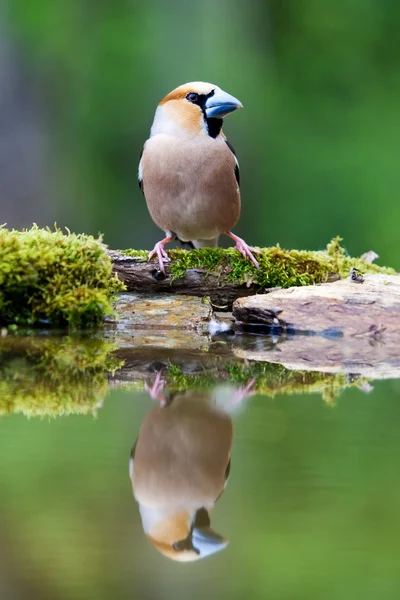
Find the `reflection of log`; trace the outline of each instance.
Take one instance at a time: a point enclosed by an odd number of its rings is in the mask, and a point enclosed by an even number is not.
[[[145,331],[138,331],[130,346],[126,341],[116,352],[116,357],[124,363],[109,380],[113,386],[125,385],[153,379],[156,371],[161,370],[168,376],[171,366],[177,367],[185,379],[181,380],[178,373],[177,381],[183,381],[188,385],[202,386],[214,382],[231,380],[231,373],[242,373],[244,382],[246,372],[249,377],[255,376],[259,385],[258,376],[262,373],[266,384],[275,371],[272,367],[280,365],[295,375],[299,374],[299,393],[301,390],[300,373],[309,372],[348,375],[349,383],[358,376],[369,379],[400,378],[400,351],[397,339],[389,338],[383,342],[364,338],[346,337],[331,338],[320,336],[299,335],[275,337],[267,336],[237,336],[229,342],[212,342],[206,337],[195,334],[192,342],[197,341],[198,347],[185,345],[183,337],[179,339],[173,335],[170,341],[172,345],[167,345],[167,338],[160,334],[153,334],[148,339]],[[284,370],[278,375],[285,380]],[[193,333],[187,336],[191,340]]]
[[[231,347],[212,344],[205,348],[195,348],[156,346],[135,346],[119,348],[114,355],[124,364],[114,374],[109,376],[109,382],[114,387],[124,386],[130,384],[137,384],[143,381],[148,381],[154,378],[156,372],[161,370],[167,378],[171,367],[178,373],[177,369],[190,383],[190,378],[196,379],[193,383],[208,385],[214,380],[219,381],[229,380],[229,375],[226,369],[229,364],[237,363],[238,365],[243,363],[233,353]]]
[[[184,276],[172,281],[169,272],[170,267],[166,266],[167,278],[162,278],[154,261],[148,262],[142,258],[131,257],[116,251],[107,251],[113,262],[113,272],[118,274],[119,279],[124,282],[129,292],[152,293],[156,292],[181,294],[204,297],[209,296],[214,304],[231,308],[233,302],[236,298],[248,296],[257,292],[259,286],[234,283],[229,281],[219,273],[210,272],[206,269],[197,268],[193,269],[187,269]]]
[[[154,380],[156,372],[161,371],[170,390],[210,389],[222,383],[237,387],[246,384],[254,378],[254,390],[263,395],[274,396],[279,393],[286,394],[319,393],[330,404],[342,391],[350,386],[366,386],[365,379],[349,378],[345,374],[297,371],[288,370],[279,364],[242,360],[236,355],[241,343],[239,338],[236,343],[228,344],[211,343],[208,348],[187,351],[183,348],[139,347],[135,346],[122,348],[116,351],[116,357],[123,362],[122,367],[109,376],[110,387],[135,387],[142,388],[144,382],[150,383]]]
[[[359,376],[369,379],[379,379],[400,378],[400,344],[398,339],[390,337],[381,341],[352,337],[342,337],[332,338],[320,336],[311,336],[293,335],[295,336],[280,339],[276,344],[271,344],[268,337],[262,339],[266,344],[259,343],[236,348],[234,352],[238,358],[279,364],[290,370],[309,371],[317,371],[321,373],[344,373],[349,375],[349,381]]]

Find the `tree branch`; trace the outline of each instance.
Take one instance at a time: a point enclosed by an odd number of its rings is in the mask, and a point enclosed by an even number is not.
[[[250,296],[260,290],[260,286],[250,282],[246,284],[236,283],[228,280],[223,273],[210,272],[207,268],[188,268],[182,277],[173,280],[170,265],[166,265],[166,277],[159,271],[157,263],[153,261],[149,262],[145,258],[128,256],[118,251],[109,251],[108,253],[113,263],[113,271],[126,286],[128,292],[153,293],[174,293],[202,297],[206,296],[210,297],[212,304],[218,307],[230,309],[236,298]]]

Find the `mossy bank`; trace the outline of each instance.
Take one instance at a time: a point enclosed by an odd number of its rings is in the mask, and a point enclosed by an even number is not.
[[[187,269],[202,269],[214,274],[218,274],[220,282],[225,281],[241,285],[245,284],[262,290],[273,287],[285,287],[311,285],[328,281],[333,278],[344,278],[349,276],[350,269],[354,267],[365,273],[376,273],[395,274],[394,269],[371,264],[362,258],[351,257],[341,245],[341,237],[335,237],[323,251],[291,250],[283,249],[278,245],[266,248],[260,248],[261,254],[257,255],[260,269],[256,269],[249,259],[243,258],[235,248],[224,249],[220,248],[213,249],[209,248],[188,251],[179,249],[168,251],[168,255],[171,260],[170,267],[171,283],[184,276]],[[147,252],[129,249],[124,251],[126,255],[138,258],[147,259]]]
[[[102,241],[91,236],[34,227],[29,230],[19,232],[0,227],[0,326],[29,326],[82,328],[102,325],[106,316],[114,314],[112,303],[118,292],[124,290],[124,285],[113,272],[113,261]],[[285,250],[278,246],[262,249],[259,256],[260,270],[255,269],[251,261],[243,258],[234,248],[225,249],[177,250],[168,251],[171,261],[168,271],[167,285],[162,290],[174,293],[174,283],[185,277],[187,269],[199,269],[208,274],[212,273],[215,279],[212,290],[226,282],[233,282],[247,288],[247,294],[273,287],[303,286],[327,281],[333,277],[347,277],[352,266],[366,273],[394,273],[393,269],[370,264],[361,258],[351,258],[341,246],[339,238],[335,238],[324,251]],[[126,250],[123,254],[147,261],[147,251]],[[209,296],[200,289],[195,295]],[[139,282],[136,291],[141,292]]]
[[[112,302],[117,292],[123,289],[123,285],[112,273],[112,264],[101,241],[90,236],[65,233],[57,229],[53,231],[34,226],[31,230],[17,231],[0,228],[0,326],[12,325],[23,326],[30,325],[83,327],[101,325],[106,315],[113,314]]]

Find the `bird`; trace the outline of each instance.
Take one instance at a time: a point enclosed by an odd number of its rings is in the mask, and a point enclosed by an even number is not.
[[[251,394],[252,379],[246,387],[237,390],[221,386],[212,392],[188,391],[167,395],[163,391],[164,383],[159,372],[153,386],[146,388],[158,403],[144,419],[131,454],[129,471],[134,496],[138,503],[144,532],[153,546],[166,557],[179,562],[189,562],[207,557],[226,548],[228,541],[211,528],[210,511],[225,489],[230,471],[233,430],[231,414],[243,398]]]
[[[139,186],[145,197],[148,209],[155,224],[165,232],[165,237],[155,245],[148,258],[158,257],[159,268],[165,274],[164,263],[170,260],[163,246],[175,239],[188,244],[192,248],[217,247],[220,234],[226,234],[235,241],[236,247],[243,256],[249,258],[258,270],[259,264],[253,254],[262,254],[259,250],[250,246],[230,230],[238,223],[241,208],[239,164],[234,149],[222,132],[223,118],[243,106],[240,101],[214,84],[203,82],[191,82],[177,87],[161,100],[156,110],[149,137],[144,145],[140,159],[138,173]]]

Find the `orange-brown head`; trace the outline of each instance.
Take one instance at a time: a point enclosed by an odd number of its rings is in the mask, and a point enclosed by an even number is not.
[[[229,542],[210,527],[210,520],[208,510],[201,508],[191,515],[184,509],[162,515],[162,511],[156,511],[157,521],[148,533],[147,537],[155,548],[166,557],[179,562],[192,562],[206,557],[225,549]],[[141,506],[141,514],[143,521],[146,525],[154,518],[155,512]]]
[[[226,115],[242,107],[240,101],[213,84],[204,82],[191,82],[178,87],[162,99],[157,108],[152,128],[151,135],[163,133],[169,134],[210,135],[215,138],[220,133],[223,119]]]

